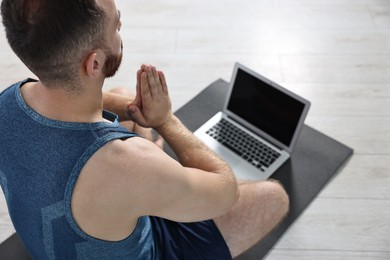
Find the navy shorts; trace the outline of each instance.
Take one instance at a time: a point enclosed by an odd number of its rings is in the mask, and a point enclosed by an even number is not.
[[[180,223],[156,217],[150,217],[156,242],[160,252],[161,259],[174,260],[186,260],[190,259],[199,260],[219,260],[232,259],[229,249],[218,228],[212,220],[190,223]]]

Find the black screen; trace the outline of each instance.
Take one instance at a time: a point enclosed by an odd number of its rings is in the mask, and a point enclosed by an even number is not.
[[[287,146],[290,146],[296,128],[304,108],[304,104],[283,92],[240,69],[238,69],[236,78],[228,105],[228,110],[236,114],[258,128]]]

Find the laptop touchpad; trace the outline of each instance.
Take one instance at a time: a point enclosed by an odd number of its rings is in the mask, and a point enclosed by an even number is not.
[[[240,164],[241,160],[236,156],[232,154],[232,152],[226,150],[226,148],[222,147],[218,146],[220,147],[215,147],[214,150],[217,154],[221,156],[229,165],[232,169],[239,164]]]

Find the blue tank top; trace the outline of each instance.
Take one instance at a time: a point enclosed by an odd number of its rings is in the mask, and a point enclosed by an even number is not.
[[[71,196],[81,170],[89,158],[106,143],[115,139],[124,139],[137,136],[118,124],[117,116],[104,110],[103,117],[112,122],[84,123],[74,123],[51,120],[40,115],[27,106],[22,97],[20,87],[25,83],[33,80],[29,79],[13,85],[0,94],[0,183],[3,190],[14,227],[33,258],[38,259],[158,259],[158,254],[154,240],[149,216],[139,218],[136,228],[130,236],[120,242],[112,242],[96,239],[83,232],[78,226],[71,212]]]

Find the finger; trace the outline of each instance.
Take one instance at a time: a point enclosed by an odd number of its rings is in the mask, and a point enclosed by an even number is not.
[[[136,77],[137,78],[136,87],[136,95],[135,99],[133,103],[137,103],[135,104],[139,105],[141,104],[140,94],[141,96],[141,75],[142,71],[138,69]]]
[[[158,71],[159,76],[161,83],[162,87],[162,91],[166,94],[168,94],[168,87],[167,85],[165,76],[163,72],[162,71]]]
[[[158,78],[158,74],[157,70],[155,66],[152,66],[151,68],[153,76],[156,78]]]
[[[145,101],[150,100],[151,96],[150,83],[149,85],[148,73],[146,72],[142,72],[141,75],[141,96],[143,101]]]
[[[141,92],[141,75],[143,71],[141,69],[137,71],[137,84],[136,88],[137,87],[136,91],[139,92]]]
[[[137,106],[133,105],[130,105],[128,108],[128,110],[129,118],[134,122],[142,126],[146,125],[146,121],[140,110]]]
[[[140,68],[137,72],[137,77],[136,75],[137,79],[137,92],[139,89],[139,84],[141,80],[141,75],[142,71]]]
[[[152,66],[151,68],[153,77],[154,77],[156,85],[156,90],[158,94],[161,94],[162,92],[162,88],[160,79],[156,67]]]
[[[157,83],[155,78],[153,74],[152,68],[149,66],[147,66],[146,69],[147,74],[149,83],[150,92],[152,97],[157,95],[158,93],[157,87]]]

